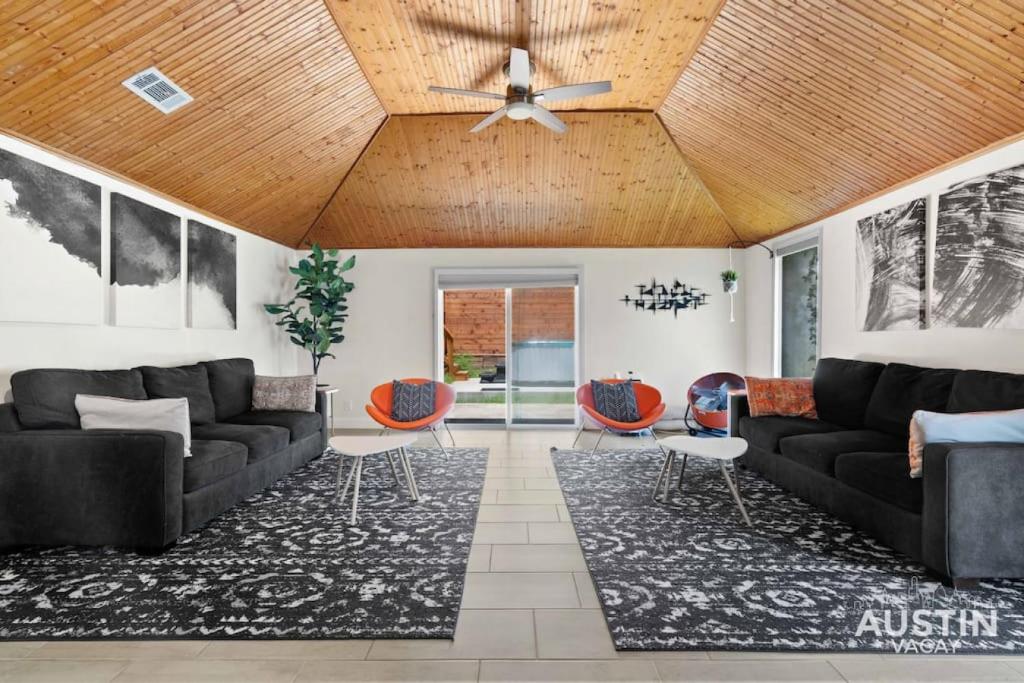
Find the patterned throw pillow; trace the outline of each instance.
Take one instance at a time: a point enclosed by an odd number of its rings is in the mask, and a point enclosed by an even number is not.
[[[810,418],[818,418],[813,393],[811,378],[764,378],[746,377],[747,394],[751,417],[767,416],[771,415]]]
[[[620,422],[638,422],[640,418],[635,391],[631,382],[625,382],[611,383],[592,380],[591,385],[595,408],[598,413],[612,420]]]
[[[909,456],[911,478],[918,478],[922,476],[924,446],[930,443],[1024,443],[1024,408],[1015,410],[975,412],[971,413],[942,413],[920,410],[914,412],[910,425]]]
[[[392,385],[392,395],[391,418],[401,422],[412,422],[432,415],[435,411],[436,386],[434,381],[421,384],[409,383],[393,380]]]
[[[255,376],[252,395],[252,411],[282,411],[315,412],[316,377],[313,375],[289,377]]]

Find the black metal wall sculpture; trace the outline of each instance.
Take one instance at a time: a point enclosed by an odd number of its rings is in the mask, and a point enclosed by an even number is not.
[[[631,304],[633,309],[650,311],[655,314],[659,311],[671,311],[676,318],[680,310],[696,309],[707,304],[709,295],[702,288],[683,284],[676,278],[671,287],[658,283],[653,277],[650,284],[637,284],[638,296],[631,297],[628,293],[621,300],[628,308]]]

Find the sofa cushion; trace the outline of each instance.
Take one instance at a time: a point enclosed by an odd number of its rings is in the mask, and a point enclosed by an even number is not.
[[[314,413],[294,411],[250,411],[229,419],[227,423],[245,425],[268,425],[286,428],[290,433],[291,442],[296,441],[321,431],[323,422],[322,416],[318,413]]]
[[[248,463],[252,463],[263,459],[286,448],[289,444],[289,431],[282,427],[263,425],[244,425],[220,423],[212,423],[203,425],[198,425],[193,428],[192,433],[194,439],[232,441],[245,445],[248,450]]]
[[[145,390],[150,398],[184,398],[188,400],[190,419],[193,424],[202,424],[215,422],[215,410],[206,367],[200,364],[168,368],[145,366],[137,368],[142,374]]]
[[[745,416],[739,420],[739,434],[752,445],[769,452],[778,452],[780,439],[790,436],[805,434],[818,434],[836,431],[836,427],[821,421],[807,418],[774,416],[753,417]]]
[[[1011,410],[1024,408],[1024,375],[1018,374],[973,370],[965,370],[958,373],[954,380],[945,412],[974,412]]]
[[[255,373],[253,361],[249,359],[237,358],[202,362],[208,373],[210,388],[215,407],[215,419],[220,422],[250,410]]]
[[[835,461],[835,475],[838,480],[854,488],[890,504],[912,512],[921,512],[923,505],[923,485],[921,479],[913,479],[908,476],[907,455],[902,452],[857,452],[840,455]]]
[[[192,457],[184,461],[184,472],[183,491],[187,493],[216,482],[244,469],[247,463],[247,448],[239,442],[208,440],[194,440],[192,444]]]
[[[815,403],[819,419],[831,424],[850,429],[863,429],[865,422],[865,413],[877,381],[885,366],[881,363],[832,358],[824,358],[818,362],[813,379]]]
[[[865,426],[871,429],[908,438],[911,418],[916,410],[936,412],[945,410],[957,370],[945,369],[932,369],[892,362],[882,372],[869,402],[865,419]]]
[[[31,429],[80,429],[80,420],[75,405],[75,396],[79,394],[141,400],[147,399],[141,373],[136,370],[116,370],[108,371],[61,369],[35,369],[14,373],[11,378],[12,393],[19,420],[24,427]]]
[[[852,452],[892,452],[902,450],[906,453],[907,439],[872,430],[849,430],[822,434],[811,434],[786,437],[780,440],[780,449],[783,457],[830,476],[835,476],[835,461],[839,455]]]

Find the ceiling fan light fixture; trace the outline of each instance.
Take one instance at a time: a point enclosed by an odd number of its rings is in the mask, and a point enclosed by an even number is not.
[[[532,117],[534,109],[534,105],[524,101],[518,101],[516,102],[512,102],[507,105],[506,114],[507,117],[514,120],[524,120]]]

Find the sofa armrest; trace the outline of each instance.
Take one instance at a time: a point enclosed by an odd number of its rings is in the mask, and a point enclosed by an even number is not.
[[[746,393],[738,392],[728,394],[728,435],[731,437],[739,437],[739,419],[750,414],[748,398]]]
[[[923,478],[922,555],[926,565],[952,579],[969,579],[1003,577],[1024,577],[1024,496],[1020,493],[1024,482],[1024,444],[990,443],[967,444],[929,444],[923,452]]]
[[[332,416],[330,410],[330,396],[324,391],[316,390],[315,407],[316,412],[320,414],[321,418],[322,448],[326,449],[329,444],[329,440],[332,435],[331,430],[331,424]]]
[[[0,434],[0,547],[27,545],[116,545],[156,551],[174,542],[182,532],[183,463],[184,446],[181,434],[158,431],[126,430],[27,430]]]
[[[18,432],[22,429],[17,413],[13,403],[0,403],[0,433]]]

